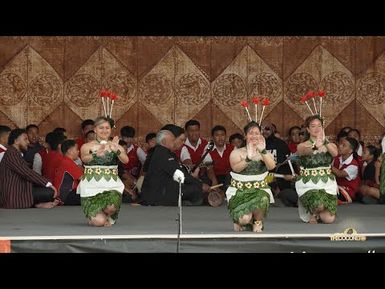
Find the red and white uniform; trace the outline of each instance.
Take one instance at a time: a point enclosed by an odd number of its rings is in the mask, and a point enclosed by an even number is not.
[[[183,162],[188,159],[191,159],[193,164],[195,164],[199,162],[201,158],[205,151],[205,149],[208,143],[206,139],[199,138],[196,147],[193,146],[189,140],[187,138],[181,150],[180,155],[180,161]],[[177,154],[179,157],[178,153]]]
[[[127,153],[129,160],[129,162],[128,163],[123,165],[125,171],[135,178],[138,178],[141,170],[141,164],[140,159],[138,153],[138,148],[140,148],[136,145],[131,144],[131,146],[127,149]]]
[[[340,170],[344,170],[349,175],[345,177],[336,177],[337,184],[340,188],[348,193],[351,199],[348,203],[355,200],[355,196],[360,184],[359,169],[359,165],[358,161],[354,159],[352,153],[346,160],[342,160],[342,157],[340,156],[335,157],[333,161],[333,166]]]
[[[214,144],[213,150],[209,152],[209,154],[205,157],[204,162],[213,162],[213,167],[215,175],[218,176],[224,175],[228,174],[231,170],[230,161],[229,162],[230,155],[234,148],[235,147],[231,144],[225,144],[221,151]]]

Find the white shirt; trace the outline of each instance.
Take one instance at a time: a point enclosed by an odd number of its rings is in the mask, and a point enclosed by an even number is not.
[[[359,142],[359,148],[358,146],[357,152],[358,156],[362,156],[363,152],[363,148],[361,144]]]
[[[0,163],[2,159],[5,153],[6,152],[1,152],[0,155]],[[6,147],[1,144],[0,143],[0,147],[6,151],[8,149]]]
[[[42,159],[40,153],[35,153],[33,161],[33,170],[39,174],[42,175]]]
[[[188,147],[183,146],[181,150],[180,161],[183,162],[188,159],[192,160],[189,152],[187,148]],[[185,142],[185,145],[189,146],[189,147],[195,151],[196,151],[201,143],[202,143],[201,138],[198,139],[196,147],[194,147],[191,143],[188,138],[187,138]]]
[[[349,165],[349,166],[342,170],[344,170],[349,175],[345,178],[349,181],[350,181],[356,178],[358,174],[358,167],[354,165]],[[352,154],[344,161],[342,160],[342,156],[339,157],[340,164],[339,165],[339,169],[345,164],[347,165],[351,163],[353,160],[353,154]]]
[[[381,143],[382,149],[382,153],[385,153],[385,136],[384,136]]]
[[[144,162],[143,160],[143,164],[141,158],[143,158],[143,157],[139,151],[140,150],[142,150],[143,154],[144,152],[139,146],[138,149],[136,151],[137,156],[140,161],[142,164],[143,166]],[[128,155],[130,151],[131,151],[135,148],[133,144],[131,144],[131,146],[127,148],[127,153],[126,151],[127,155]],[[146,155],[144,159],[145,161],[146,157]]]
[[[222,150],[219,150],[218,147],[217,148],[215,144],[214,145],[213,150],[211,151],[217,150],[217,151],[221,158],[223,158],[224,151],[226,150],[226,144],[224,144],[224,146]],[[212,163],[213,161],[211,156],[210,153],[208,153],[205,158],[203,162],[206,163]],[[209,144],[207,144],[204,150],[205,152],[207,149]]]
[[[127,148],[127,153],[126,151],[127,154],[132,150],[134,149],[134,145],[132,144],[131,143],[130,147]]]
[[[138,158],[142,165],[144,165],[145,159],[146,161],[147,153],[140,147],[138,147],[137,152],[137,154]]]
[[[74,161],[77,166],[82,167],[83,165],[83,163],[80,158],[78,158]]]

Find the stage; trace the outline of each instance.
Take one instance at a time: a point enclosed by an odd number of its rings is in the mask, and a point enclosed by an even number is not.
[[[183,207],[183,222],[179,253],[242,253],[275,252],[297,253],[308,252],[358,252],[362,253],[385,252],[385,205],[370,205],[352,204],[338,207],[338,214],[335,224],[321,224],[313,225],[304,223],[299,219],[297,208],[292,208],[272,206],[265,222],[265,228],[262,233],[244,232],[234,232],[232,223],[228,215],[226,206],[215,208],[206,206],[192,207]],[[88,226],[80,207],[60,207],[49,209],[0,210],[0,241],[3,247],[10,243],[10,252],[119,252],[152,253],[157,252],[176,253],[178,236],[177,207],[146,207],[123,204],[117,223],[111,227],[96,228]],[[359,235],[336,235],[332,234],[342,233],[349,227],[354,228]],[[332,236],[338,240],[331,241]]]

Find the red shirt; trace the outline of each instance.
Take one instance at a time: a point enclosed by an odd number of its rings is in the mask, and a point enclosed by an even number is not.
[[[229,159],[230,155],[234,148],[234,146],[230,144],[226,144],[226,148],[223,152],[222,157],[219,153],[216,148],[209,153],[214,163],[213,169],[216,176],[224,175],[228,174],[231,170],[230,162]]]
[[[137,152],[138,146],[136,145],[131,145],[134,147],[129,151],[127,151],[128,159],[129,157],[129,161],[128,163],[123,165],[124,169],[133,176],[133,177],[138,178],[141,170],[141,163],[138,157]]]
[[[77,139],[76,142],[78,146],[79,151],[80,150],[82,145],[85,143],[85,139],[82,137],[81,137]]]
[[[293,143],[294,142],[289,142],[288,145],[289,149],[291,153],[295,153],[297,150],[297,144]]]
[[[55,176],[56,171],[57,169],[60,165],[63,159],[63,155],[60,153],[56,151],[49,151],[42,161],[43,161],[42,170],[42,175],[49,179],[51,183],[53,183]]]
[[[353,200],[355,200],[355,196],[360,184],[360,178],[358,173],[356,178],[352,180],[349,180],[344,177],[336,177],[336,180],[338,185],[346,188],[346,190],[352,199]],[[335,157],[333,162],[333,166],[337,168],[341,170],[343,170],[349,166],[353,165],[359,167],[358,161],[353,158],[353,160],[348,164],[344,164],[339,168],[340,164],[340,157],[338,156],[336,157]]]
[[[194,165],[198,163],[204,153],[204,150],[208,142],[207,140],[200,138],[201,140],[201,142],[197,149],[195,150],[188,145],[184,144],[184,146],[188,149],[192,162]]]
[[[79,168],[73,160],[65,156],[63,156],[62,160],[56,171],[53,183],[54,187],[60,192],[60,188],[62,185],[65,173],[66,173],[70,174],[73,180],[72,187],[73,190],[77,188],[79,181],[80,178],[83,174],[82,170]]]
[[[78,146],[79,153],[79,157],[81,160],[81,148],[84,143],[85,145],[85,139],[82,137],[81,137],[77,139],[76,142]]]
[[[41,173],[43,176],[44,174],[44,173],[48,172],[48,151],[44,148],[38,152],[40,154],[42,162]]]
[[[362,156],[357,156],[357,161],[359,169],[359,176],[362,176],[363,169],[363,165],[364,161],[362,160]]]

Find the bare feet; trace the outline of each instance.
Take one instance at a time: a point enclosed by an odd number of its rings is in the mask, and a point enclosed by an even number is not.
[[[232,224],[234,225],[234,231],[239,232],[243,231],[243,230],[242,226],[236,223]]]
[[[252,216],[253,218],[252,213],[247,213],[249,214],[246,214],[240,217],[238,221],[239,224],[243,226],[248,224],[251,223],[252,218]]]
[[[53,202],[55,206],[59,206],[64,205],[64,201],[63,203],[60,199],[56,198]]]
[[[108,227],[112,226],[111,222],[108,220],[107,220],[104,225],[106,227]]]
[[[107,216],[107,220],[105,226],[109,227],[110,226],[114,225],[116,221],[116,219],[115,221],[112,217],[111,219],[111,216]]]
[[[256,220],[255,222],[254,220],[253,227],[253,232],[262,232],[263,228],[263,224],[262,220]]]
[[[49,209],[54,207],[58,204],[55,202],[43,202],[45,203],[41,203],[35,204],[36,209],[37,208],[42,208]]]
[[[99,227],[104,227],[107,221],[108,223],[106,215],[103,213],[99,213],[94,216],[89,218],[89,225]]]
[[[308,222],[310,224],[317,224],[318,223],[317,219],[317,215],[316,214],[312,214]]]

